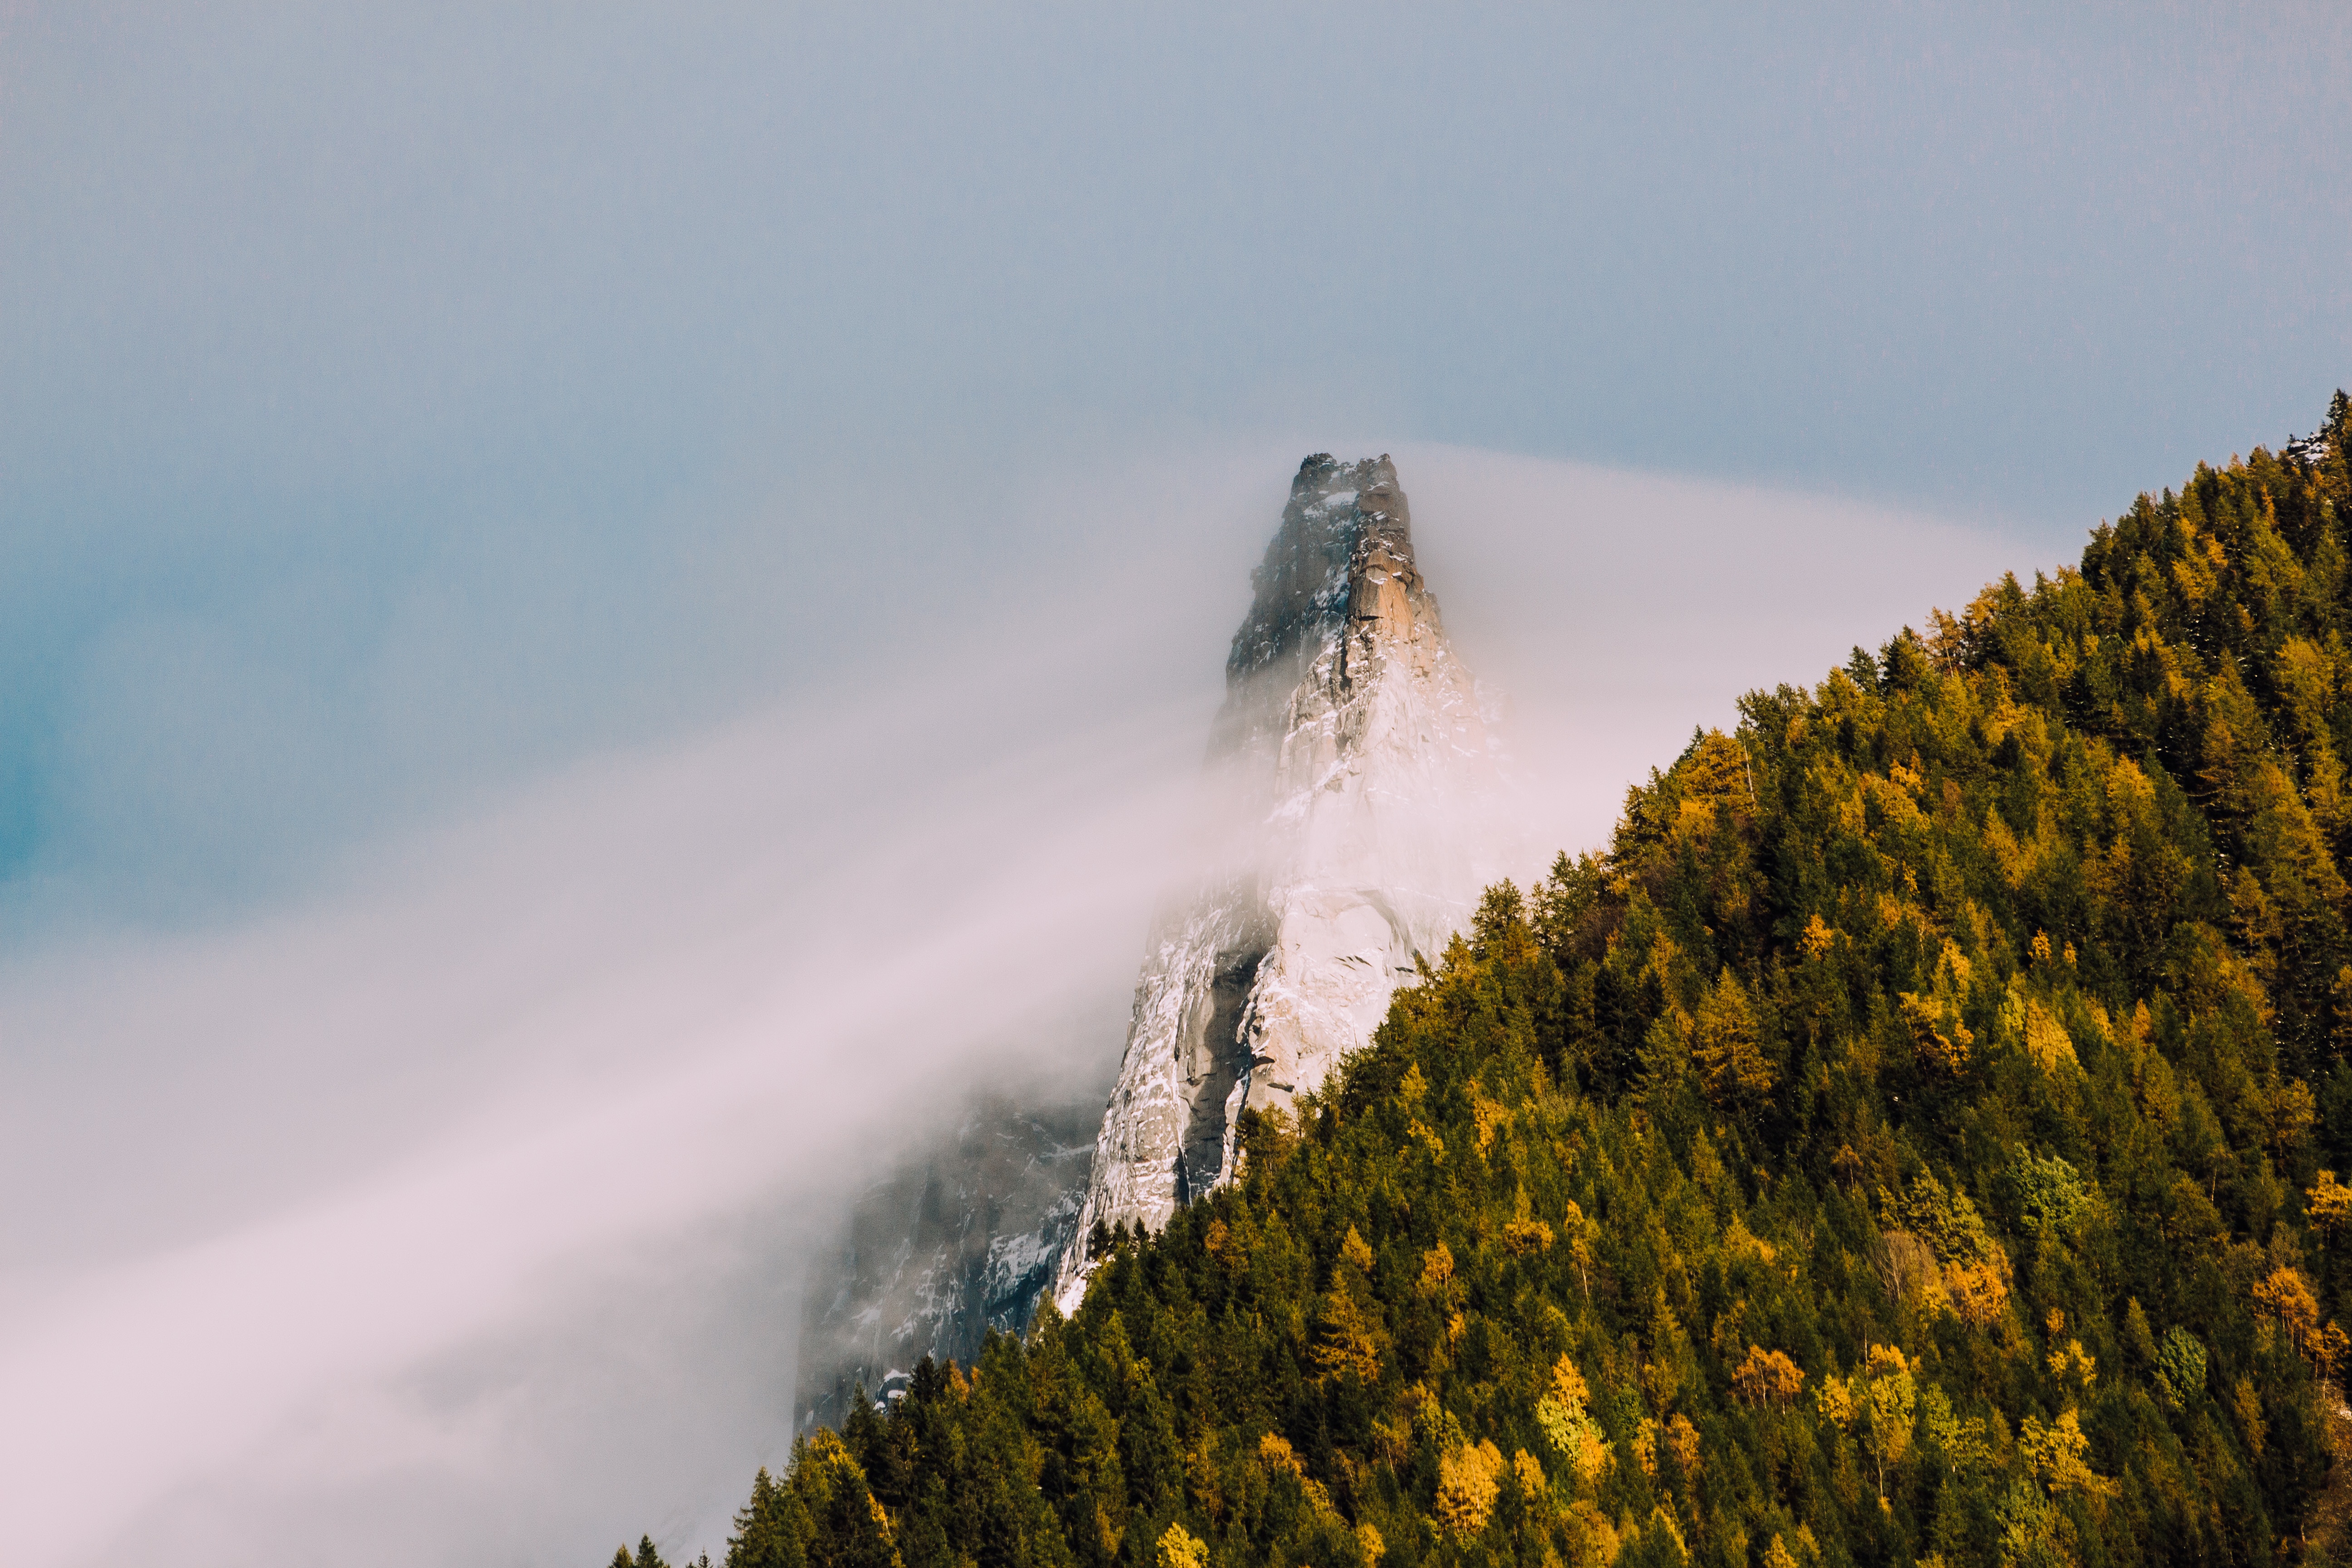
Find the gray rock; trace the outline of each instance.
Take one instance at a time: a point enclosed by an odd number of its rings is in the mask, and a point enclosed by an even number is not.
[[[1244,1108],[1282,1108],[1319,1086],[1342,1056],[1369,1043],[1396,986],[1464,924],[1480,887],[1499,873],[1501,839],[1493,824],[1497,772],[1474,681],[1454,655],[1413,554],[1409,506],[1387,457],[1344,466],[1319,453],[1303,462],[1277,531],[1253,579],[1256,595],[1227,660],[1227,697],[1213,728],[1206,773],[1215,805],[1202,883],[1160,920],[1140,976],[1120,1076],[1106,1111],[1076,1233],[1084,1237],[1097,1224],[1161,1229],[1175,1208],[1234,1176],[1235,1121]],[[1082,1295],[1089,1261],[1079,1246],[1064,1254],[1055,1290],[1066,1310]]]
[[[1118,1078],[1089,1147],[1096,1101],[1057,1106],[976,1101],[956,1136],[906,1164],[866,1193],[807,1302],[801,1348],[800,1422],[838,1425],[856,1385],[882,1399],[925,1354],[970,1363],[989,1328],[1019,1331],[1049,1284],[1067,1310],[1083,1292],[1088,1263],[1082,1239],[1096,1223],[1152,1228],[1234,1173],[1235,1121],[1245,1107],[1286,1107],[1371,1037],[1396,986],[1464,924],[1479,889],[1502,872],[1493,810],[1497,773],[1475,683],[1453,654],[1413,553],[1409,505],[1387,457],[1345,465],[1319,453],[1302,463],[1226,663],[1227,693],[1207,747],[1199,882],[1166,908],[1149,940]]]
[[[898,1166],[860,1196],[829,1258],[814,1268],[799,1343],[796,1409],[798,1426],[839,1426],[857,1385],[884,1399],[924,1355],[971,1364],[989,1329],[1017,1332],[1025,1327],[1072,1236],[1091,1153],[1092,1100],[1045,1105],[984,1093],[969,1103],[954,1135]]]

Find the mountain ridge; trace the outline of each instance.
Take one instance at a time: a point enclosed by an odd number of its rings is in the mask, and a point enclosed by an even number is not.
[[[1151,1231],[1116,1230],[1073,1315],[1044,1304],[1026,1336],[992,1335],[974,1365],[919,1365],[905,1400],[801,1443],[784,1477],[759,1476],[728,1552],[730,1568],[1477,1564],[2007,1565],[2331,1563],[2349,1545],[2326,1433],[2352,1361],[2352,400],[2336,394],[2319,442],[2208,467],[2097,528],[2076,566],[1999,583],[1806,687],[1750,692],[1735,731],[1707,731],[1633,789],[1608,847],[1557,862],[1529,894],[1501,882],[1321,1092],[1240,1115],[1236,1175]]]

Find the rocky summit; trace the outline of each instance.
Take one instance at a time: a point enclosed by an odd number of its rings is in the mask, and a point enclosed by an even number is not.
[[[1150,937],[1119,1075],[1090,1152],[1066,1104],[988,1102],[966,1117],[961,1132],[876,1183],[844,1226],[835,1267],[820,1270],[803,1316],[799,1425],[839,1420],[857,1385],[878,1396],[925,1355],[970,1361],[987,1328],[1019,1330],[1049,1284],[1067,1301],[1082,1290],[1089,1262],[1084,1240],[1095,1226],[1162,1228],[1174,1209],[1232,1176],[1235,1122],[1243,1109],[1286,1106],[1371,1036],[1396,985],[1464,923],[1482,879],[1497,874],[1484,838],[1496,774],[1475,684],[1448,645],[1433,596],[1415,560],[1409,504],[1387,456],[1346,465],[1320,453],[1301,463],[1277,530],[1253,575],[1254,603],[1234,639],[1203,774],[1202,876],[1169,903]]]
[[[2095,528],[2076,565],[1999,582],[1802,687],[1781,681],[1631,788],[1606,846],[1557,857],[1530,889],[1496,879],[1434,953],[1478,868],[1492,772],[1467,679],[1445,647],[1388,465],[1308,461],[1258,578],[1212,751],[1203,868],[1153,934],[1118,1079],[1055,1279],[1074,1308],[982,1341],[976,1362],[917,1362],[899,1397],[806,1437],[783,1479],[759,1475],[730,1544],[728,1568],[1848,1568],[1860,1564],[2351,1563],[2352,1016],[2352,396],[2336,394],[2319,437],[2196,471]]]
[[[1118,1226],[1160,1230],[1175,1209],[1233,1176],[1237,1118],[1245,1108],[1279,1108],[1318,1086],[1341,1057],[1369,1042],[1397,984],[1465,921],[1483,877],[1496,874],[1487,837],[1496,773],[1475,684],[1448,645],[1437,605],[1415,559],[1409,503],[1387,456],[1345,465],[1319,453],[1301,464],[1277,531],[1254,576],[1255,602],[1234,640],[1206,768],[1213,842],[1203,847],[1208,873],[1158,921],[1142,971],[1119,1078],[1106,1111],[1076,1233],[1082,1238]],[[1065,1252],[1055,1292],[1066,1308],[1082,1293],[1093,1250],[1081,1243]]]

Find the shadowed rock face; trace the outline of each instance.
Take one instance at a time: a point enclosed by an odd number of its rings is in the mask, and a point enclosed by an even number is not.
[[[1235,637],[1227,661],[1228,695],[1213,732],[1211,760],[1246,750],[1282,726],[1284,703],[1350,624],[1386,621],[1394,631],[1419,616],[1439,637],[1436,601],[1425,590],[1412,559],[1410,510],[1387,457],[1344,466],[1319,453],[1302,463],[1280,525],[1252,580],[1255,597]]]
[[[799,1428],[841,1425],[860,1385],[876,1400],[887,1396],[924,1356],[974,1363],[988,1329],[1019,1332],[1054,1276],[1083,1194],[1093,1121],[1092,1105],[1026,1102],[983,1093],[970,1102],[956,1132],[867,1188],[846,1219],[831,1256],[816,1269],[803,1310],[798,1353],[796,1417]]]
[[[1342,1055],[1368,1042],[1397,984],[1465,921],[1478,887],[1495,869],[1485,830],[1495,771],[1473,681],[1447,646],[1437,608],[1414,561],[1409,506],[1387,457],[1343,465],[1320,453],[1303,462],[1275,538],[1252,578],[1256,594],[1227,659],[1227,697],[1213,727],[1206,770],[1218,836],[1202,887],[1161,918],[1142,971],[1119,1080],[1107,1110],[1076,1234],[1083,1238],[1097,1223],[1161,1227],[1172,1211],[1232,1175],[1234,1123],[1244,1107],[1279,1108],[1319,1085]],[[1082,1291],[1087,1262],[1081,1246],[1065,1255],[1055,1292],[1067,1308]]]

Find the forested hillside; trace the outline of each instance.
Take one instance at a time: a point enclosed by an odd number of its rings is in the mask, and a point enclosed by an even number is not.
[[[1180,1212],[1162,1235],[1096,1237],[1107,1257],[1076,1315],[992,1341],[974,1367],[924,1365],[904,1402],[802,1443],[783,1478],[760,1477],[727,1556],[731,1568],[1525,1564],[2263,1563],[2328,1557],[2329,1378],[2352,1368],[2352,790],[2351,405],[2338,393],[2323,442],[2207,469],[2096,531],[2077,569],[1996,586],[1820,682],[1749,696],[1737,733],[1709,732],[1631,795],[1612,843],[1525,893],[1506,885],[1297,1122],[1252,1122],[1243,1180]]]

